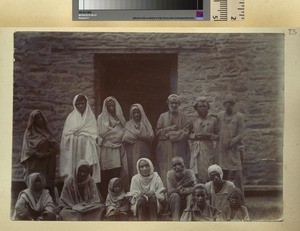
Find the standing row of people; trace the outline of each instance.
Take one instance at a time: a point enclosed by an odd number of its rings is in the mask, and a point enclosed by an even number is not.
[[[150,158],[151,143],[154,135],[151,125],[141,105],[136,103],[130,107],[130,121],[126,122],[120,105],[114,97],[107,97],[104,101],[102,111],[97,120],[91,109],[86,96],[79,94],[73,100],[74,109],[69,115],[64,126],[60,147],[59,176],[66,177],[72,175],[79,160],[83,159],[87,161],[91,167],[91,174],[100,189],[102,196],[106,197],[108,186],[111,179],[121,177],[127,190],[131,177],[137,173],[135,166],[138,159],[143,157]],[[232,99],[224,100],[225,111],[213,116],[208,115],[210,105],[206,98],[201,97],[196,100],[194,108],[199,114],[190,122],[185,115],[178,110],[180,103],[178,95],[172,94],[168,98],[169,111],[162,114],[159,118],[155,132],[158,139],[156,155],[158,173],[160,174],[163,184],[167,186],[167,173],[172,165],[171,161],[173,157],[177,156],[182,158],[185,164],[189,166],[197,178],[196,182],[208,182],[207,169],[212,163],[219,163],[224,173],[224,179],[231,179],[243,194],[242,177],[242,165],[243,153],[242,136],[244,125],[242,114],[233,112],[233,107],[235,103]],[[46,184],[51,191],[55,177],[55,155],[59,149],[57,144],[48,127],[47,120],[40,111],[36,110],[31,113],[24,137],[21,162],[25,166],[26,176],[33,172],[41,172],[46,178]],[[214,143],[218,144],[216,149]]]

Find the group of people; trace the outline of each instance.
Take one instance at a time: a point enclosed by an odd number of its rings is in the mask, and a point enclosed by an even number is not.
[[[47,120],[41,111],[35,110],[31,113],[24,136],[21,160],[25,170],[25,181],[28,187],[19,194],[14,213],[14,219],[47,220],[57,219],[70,220],[127,220],[132,216],[139,220],[157,220],[162,212],[169,212],[173,220],[250,220],[244,202],[244,195],[242,179],[243,151],[242,137],[244,128],[243,114],[233,111],[235,102],[232,98],[224,100],[225,110],[215,115],[209,115],[210,104],[205,97],[198,97],[193,106],[199,115],[189,121],[187,116],[179,110],[180,102],[179,95],[171,94],[167,100],[169,111],[161,114],[154,131],[140,103],[130,106],[130,120],[126,122],[120,105],[114,97],[110,96],[104,100],[101,114],[96,118],[84,94],[75,95],[73,102],[74,109],[67,118],[64,126],[60,145],[59,146],[49,128]],[[55,201],[54,190],[56,158],[59,152],[58,173],[65,180],[59,201]],[[152,142],[155,135],[158,139],[155,169],[151,161],[151,152]],[[54,209],[57,202],[59,209]]]

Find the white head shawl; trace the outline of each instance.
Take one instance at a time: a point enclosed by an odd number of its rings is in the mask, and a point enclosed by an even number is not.
[[[180,97],[176,94],[172,94],[168,96],[167,102],[168,102],[173,98],[175,98],[180,104]]]
[[[212,165],[208,168],[208,174],[210,177],[210,173],[214,171],[218,172],[220,175],[221,179],[223,179],[223,172],[220,166],[216,164]]]
[[[110,96],[106,98],[103,103],[101,116],[101,120],[98,124],[98,130],[108,130],[106,129],[109,125],[109,123],[112,118],[111,114],[108,112],[106,104],[107,104],[107,102],[111,100],[115,102],[115,112],[116,116],[124,127],[126,122],[126,121],[123,115],[122,109],[120,105],[116,99],[114,97]]]
[[[69,115],[66,120],[63,131],[63,135],[68,135],[76,133],[77,134],[88,134],[86,135],[93,137],[95,140],[97,137],[97,125],[95,116],[91,109],[90,105],[89,104],[88,99],[85,95],[81,94],[79,94],[74,97],[73,102],[74,109],[73,110]],[[81,95],[85,97],[87,102],[86,104],[86,108],[83,114],[81,116],[81,114],[78,110],[75,105],[77,98]]]
[[[133,119],[133,110],[137,108],[137,110],[138,108],[141,114],[141,124],[143,127],[144,125],[146,129],[150,134],[152,136],[154,135],[153,131],[152,126],[147,117],[141,104],[136,103],[136,104],[131,105],[130,110],[130,119]]]

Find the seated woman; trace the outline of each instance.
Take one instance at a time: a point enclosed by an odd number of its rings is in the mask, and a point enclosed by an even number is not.
[[[193,203],[191,204],[189,208],[185,209],[185,210],[182,215],[181,220],[182,221],[216,221],[221,213],[220,211],[210,205],[207,204],[208,195],[208,191],[207,190],[203,184],[199,184],[194,187],[192,195],[193,199]]]
[[[227,198],[229,194],[235,187],[233,183],[229,181],[223,180],[223,172],[220,166],[213,164],[215,165],[211,165],[208,169],[208,174],[210,178],[211,181],[207,182],[205,185],[210,195],[210,203],[211,205],[219,210],[221,210],[228,205],[228,201]]]
[[[74,109],[68,116],[64,125],[63,132],[61,140],[61,148],[59,169],[60,171],[60,176],[65,177],[72,175],[74,172],[75,167],[79,160],[83,159],[87,161],[92,168],[92,176],[95,182],[99,183],[101,179],[100,174],[100,167],[98,157],[98,147],[96,143],[97,135],[97,125],[95,116],[89,104],[86,96],[82,94],[74,96],[73,105]]]
[[[164,194],[166,190],[163,185],[162,181],[157,172],[154,172],[154,168],[152,163],[148,158],[142,158],[137,161],[137,170],[138,174],[133,177],[131,181],[130,192],[133,196],[131,199],[131,204],[132,204],[131,208],[133,212],[137,216],[140,221],[149,220],[154,221],[152,220],[157,220],[157,215],[162,211],[162,205],[165,201],[165,196]]]
[[[44,189],[45,184],[45,180],[44,176],[40,173],[33,173],[27,176],[26,181],[28,188],[20,192],[18,199],[15,206],[15,210],[13,216],[13,220],[55,220],[56,216],[54,213],[54,204],[48,190]]]
[[[80,221],[96,221],[101,220],[102,214],[106,206],[100,203],[97,187],[94,180],[90,175],[91,171],[90,166],[88,162],[84,160],[80,160],[77,165],[74,174],[68,177],[65,181],[62,191],[59,204],[61,210],[59,215],[61,216],[63,220]]]
[[[144,111],[142,106],[139,104],[133,104],[130,109],[130,119],[125,125],[125,130],[124,135],[122,141],[123,141],[127,157],[128,163],[129,177],[130,179],[137,173],[136,168],[136,163],[138,159],[143,158],[150,158],[151,148],[151,143],[154,136],[153,130],[151,125]]]
[[[247,209],[244,205],[243,200],[243,195],[240,189],[236,188],[228,195],[229,206],[225,207],[222,212],[222,217],[224,221],[250,221],[249,214]]]
[[[56,164],[56,156],[59,151],[59,147],[54,137],[49,128],[48,122],[42,112],[38,110],[35,110],[31,112],[27,127],[24,135],[23,142],[21,157],[21,163],[25,169],[25,179],[29,174],[38,172],[43,174],[45,178],[46,182],[46,188],[50,189],[50,194],[54,197],[54,187]]]
[[[108,187],[108,194],[106,200],[106,218],[111,221],[124,221],[128,220],[128,216],[130,211],[130,203],[124,191],[124,189],[122,181],[120,178],[114,178],[110,180]]]

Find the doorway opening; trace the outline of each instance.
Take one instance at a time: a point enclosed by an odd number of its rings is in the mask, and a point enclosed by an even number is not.
[[[177,63],[178,57],[176,53],[167,54],[163,53],[113,53],[109,54],[95,54],[95,69],[96,73],[95,84],[95,94],[96,98],[95,107],[96,116],[100,114],[102,110],[102,105],[105,98],[109,96],[113,96],[117,99],[121,106],[126,120],[129,120],[129,110],[131,105],[135,103],[140,103],[143,107],[148,118],[154,129],[155,129],[159,115],[167,110],[166,100],[169,94],[177,92]]]

